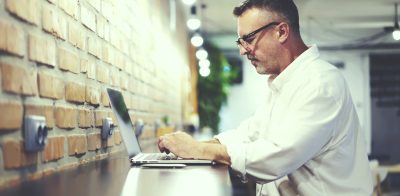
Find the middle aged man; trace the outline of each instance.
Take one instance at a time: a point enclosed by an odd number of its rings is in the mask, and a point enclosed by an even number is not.
[[[312,196],[335,195],[361,196],[372,195],[372,180],[363,136],[349,90],[344,79],[335,67],[320,59],[318,50],[316,46],[308,47],[304,44],[300,36],[298,11],[292,0],[248,0],[234,9],[234,13],[237,17],[239,38],[237,41],[241,55],[246,55],[259,74],[265,74],[269,75],[268,85],[270,89],[267,99],[251,118],[243,122],[234,130],[224,132],[216,136],[214,140],[206,142],[198,142],[185,133],[179,132],[161,137],[158,143],[160,150],[170,152],[184,158],[210,159],[230,166],[244,177],[253,177],[259,184],[271,182],[287,175],[297,192],[301,195]],[[261,86],[259,90],[264,90],[265,86]]]

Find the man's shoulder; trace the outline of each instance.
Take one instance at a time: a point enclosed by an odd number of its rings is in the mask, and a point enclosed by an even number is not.
[[[346,81],[340,71],[333,65],[328,62],[321,59],[316,59],[308,64],[305,69],[304,69],[298,74],[296,78],[293,82],[300,87],[301,85],[305,92],[315,92],[317,91],[322,93],[325,95],[339,96],[342,95],[347,87]]]

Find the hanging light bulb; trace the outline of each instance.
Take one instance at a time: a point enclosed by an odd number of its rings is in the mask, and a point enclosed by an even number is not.
[[[191,30],[195,30],[199,29],[201,25],[201,21],[200,20],[197,16],[197,9],[196,5],[192,5],[190,8],[190,14],[191,14],[190,18],[187,22],[187,27]]]
[[[191,42],[193,46],[198,47],[202,46],[202,45],[204,41],[200,34],[196,33],[196,35],[195,33],[191,39]]]
[[[400,39],[400,29],[395,29],[392,33],[392,34],[394,40],[399,41]]]
[[[197,18],[191,18],[187,21],[186,25],[187,23],[187,26],[189,29],[194,31],[195,30],[199,29],[201,25],[201,21]]]
[[[396,4],[395,2],[395,10],[394,29],[392,33],[393,39],[397,41],[400,40],[400,28],[398,18],[397,2]]]
[[[204,68],[200,68],[199,73],[202,77],[205,77],[209,76],[211,71],[210,70],[208,67],[202,67]]]
[[[200,68],[205,67],[210,67],[210,61],[207,59],[201,59],[199,62],[199,66]]]
[[[192,5],[197,1],[195,0],[182,0],[183,3],[187,5]]]
[[[207,59],[208,55],[208,53],[204,48],[200,48],[197,52],[196,50],[196,57],[200,60]]]

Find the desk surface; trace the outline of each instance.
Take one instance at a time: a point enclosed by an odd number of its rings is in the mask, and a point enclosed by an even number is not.
[[[34,181],[25,182],[16,187],[4,190],[0,194],[1,196],[12,195],[91,195],[133,195],[157,196],[161,195],[166,196],[175,196],[184,195],[201,196],[205,195],[209,196],[232,195],[232,188],[227,166],[220,165],[214,166],[189,166],[179,169],[159,169],[151,168],[147,169],[138,167],[131,167],[125,155],[89,163],[76,168],[59,172]]]

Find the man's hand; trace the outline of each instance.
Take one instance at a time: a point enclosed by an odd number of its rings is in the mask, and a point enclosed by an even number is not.
[[[185,158],[202,158],[203,152],[202,146],[199,142],[195,140],[189,135],[183,132],[173,132],[175,133],[168,134],[160,137],[158,141],[158,146],[160,151],[168,153],[171,152],[180,157]]]
[[[183,132],[177,132],[169,134],[160,137],[158,141],[158,146],[160,151],[168,153],[171,152],[180,157],[187,158],[213,160],[223,164],[231,165],[230,158],[227,152],[226,146],[221,144],[218,140],[214,139],[207,142],[199,142],[195,140],[189,135]]]

